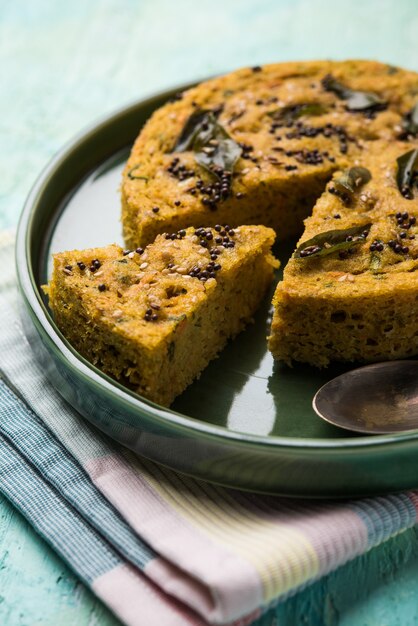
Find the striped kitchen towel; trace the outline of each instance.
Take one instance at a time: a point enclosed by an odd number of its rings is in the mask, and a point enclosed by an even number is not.
[[[204,626],[211,623],[238,625],[268,623],[261,616],[270,607],[356,556],[417,522],[418,496],[415,492],[343,502],[314,502],[237,492],[190,479],[136,457],[92,428],[52,388],[35,359],[20,326],[13,260],[13,237],[4,233],[0,238],[0,410],[0,489],[93,591],[129,626]]]

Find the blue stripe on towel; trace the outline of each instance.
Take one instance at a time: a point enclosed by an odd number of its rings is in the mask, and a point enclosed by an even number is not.
[[[416,518],[417,514],[413,503],[406,494],[398,494],[381,497],[369,498],[350,503],[349,507],[362,519],[366,526],[368,531],[368,543],[369,547],[376,545],[393,535],[408,528],[416,524]]]
[[[26,458],[47,481],[97,530],[125,557],[142,570],[156,554],[131,531],[130,527],[113,507],[94,486],[87,474],[27,405],[10,390],[2,380],[0,380],[0,432],[22,456]]]
[[[84,520],[58,493],[45,482],[31,465],[0,435],[0,490],[27,519],[36,530],[62,557],[86,584],[91,585],[96,578],[118,566],[123,561],[103,538],[90,527]]]

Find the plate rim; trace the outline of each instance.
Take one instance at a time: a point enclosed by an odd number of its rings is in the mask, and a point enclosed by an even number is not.
[[[282,437],[275,435],[259,435],[231,430],[225,427],[211,424],[156,404],[124,387],[84,359],[69,343],[60,332],[40,295],[40,287],[35,279],[30,253],[31,247],[30,243],[33,221],[44,193],[53,182],[56,174],[82,145],[109,126],[113,126],[129,114],[148,105],[152,105],[155,100],[168,99],[178,92],[196,85],[195,81],[163,90],[159,90],[144,98],[137,99],[98,118],[79,131],[56,152],[41,171],[31,188],[24,203],[17,227],[15,250],[15,258],[18,287],[26,307],[30,311],[32,319],[37,321],[37,330],[47,339],[50,346],[63,364],[100,387],[101,393],[112,396],[116,395],[118,401],[128,405],[136,411],[172,430],[180,431],[187,434],[204,436],[221,443],[226,439],[236,445],[247,448],[276,448],[296,450],[327,450],[340,451],[372,449],[394,444],[411,443],[418,440],[418,430],[395,434],[388,434],[358,437],[343,437],[334,439]]]

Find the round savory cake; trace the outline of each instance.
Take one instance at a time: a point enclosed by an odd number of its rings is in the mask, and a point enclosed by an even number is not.
[[[158,234],[192,226],[226,224],[235,227],[244,224],[261,224],[274,228],[279,240],[300,234],[305,219],[305,230],[276,290],[269,347],[275,358],[286,362],[299,361],[325,367],[330,361],[373,361],[408,357],[418,354],[418,123],[418,74],[378,62],[354,60],[286,63],[243,69],[203,83],[181,94],[154,113],[137,138],[122,178],[122,221],[127,246],[145,245]]]
[[[150,243],[158,233],[175,231],[190,226],[212,226],[218,223],[239,224],[263,224],[274,228],[279,239],[301,233],[303,219],[308,216],[334,171],[347,167],[363,154],[376,139],[389,142],[409,138],[414,125],[411,115],[418,93],[418,74],[377,62],[356,60],[339,62],[325,61],[284,63],[243,69],[205,82],[183,93],[154,113],[137,138],[123,174],[122,189],[122,218],[125,241],[129,248]]]

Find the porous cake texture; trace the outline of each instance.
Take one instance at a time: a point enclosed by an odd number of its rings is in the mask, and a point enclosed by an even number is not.
[[[276,290],[269,347],[275,358],[286,362],[299,361],[322,367],[333,361],[373,361],[418,355],[418,74],[378,62],[356,60],[297,62],[247,68],[205,82],[184,92],[155,112],[140,132],[124,170],[121,188],[123,233],[129,250],[125,255],[118,246],[57,254],[49,299],[59,327],[79,352],[107,373],[153,401],[168,405],[198,374],[251,317],[271,280],[275,262],[270,252],[275,232],[278,239],[301,236],[305,219],[305,230]]]
[[[272,280],[274,268],[279,265],[270,252],[275,236],[272,230],[263,226],[242,226],[235,228],[216,224],[214,228],[191,228],[161,235],[148,247],[125,250],[116,245],[80,251],[76,250],[55,254],[53,275],[47,291],[56,323],[66,337],[79,353],[110,376],[154,402],[167,406],[191,383],[226,344],[228,339],[240,332],[251,319]]]
[[[311,216],[305,220],[305,229],[297,250],[285,268],[283,281],[278,285],[273,301],[274,311],[269,347],[275,358],[288,362],[299,361],[325,367],[331,360],[346,361],[376,361],[409,357],[418,354],[418,198],[413,195],[414,176],[413,161],[418,162],[418,151],[409,143],[375,141],[352,168],[336,174],[317,203]],[[399,179],[403,171],[404,190]]]

